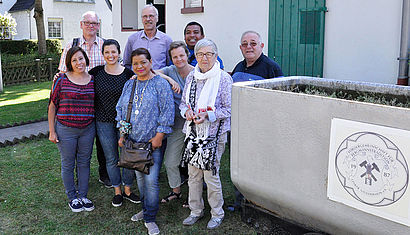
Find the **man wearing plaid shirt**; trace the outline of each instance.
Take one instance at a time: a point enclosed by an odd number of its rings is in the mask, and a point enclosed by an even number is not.
[[[102,53],[102,45],[104,41],[103,39],[97,36],[97,32],[100,26],[99,19],[96,13],[92,11],[87,11],[89,12],[84,13],[80,22],[80,28],[82,29],[83,33],[82,37],[79,38],[78,45],[83,48],[89,58],[90,62],[87,71],[97,66],[105,64],[105,62]],[[61,56],[59,67],[60,72],[66,72],[66,68],[65,61],[67,51],[72,47],[72,40],[65,47]]]
[[[104,40],[96,35],[98,31],[100,26],[99,19],[96,13],[92,11],[87,11],[89,12],[84,13],[80,22],[80,27],[83,31],[83,35],[79,39],[77,42],[77,46],[80,46],[86,53],[89,59],[89,66],[87,67],[87,71],[95,67],[100,65],[104,65],[105,63],[102,53],[102,47]],[[102,147],[99,141],[98,136],[96,136],[97,157],[99,164],[99,182],[103,183],[107,188],[111,188],[112,186],[110,182],[106,167],[106,160],[103,151]],[[58,69],[63,73],[67,71],[66,64],[65,66],[66,55],[68,51],[73,45],[73,40],[66,45],[62,53]]]

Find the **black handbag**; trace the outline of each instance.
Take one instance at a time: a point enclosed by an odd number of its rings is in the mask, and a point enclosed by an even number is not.
[[[149,169],[154,163],[152,155],[152,145],[150,142],[144,143],[134,142],[129,138],[127,137],[124,145],[121,149],[120,157],[117,166],[129,169],[136,170],[145,174],[149,174]],[[136,78],[133,83],[132,91],[131,93],[127,111],[126,122],[130,123],[130,115],[131,117],[133,99],[135,92]]]

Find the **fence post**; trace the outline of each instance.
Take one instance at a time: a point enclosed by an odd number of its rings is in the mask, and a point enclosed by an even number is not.
[[[1,59],[1,49],[0,51],[0,93],[4,92],[3,91],[3,79],[2,74]]]
[[[40,81],[41,70],[40,63],[40,59],[35,59],[36,65],[36,80],[39,81]]]
[[[48,58],[47,61],[48,59],[49,71],[49,79],[47,80],[53,80],[53,74],[54,76],[53,72],[52,59],[53,58]]]

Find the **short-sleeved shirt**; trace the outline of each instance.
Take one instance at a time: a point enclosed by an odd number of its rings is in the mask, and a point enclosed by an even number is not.
[[[80,128],[84,128],[93,122],[94,118],[95,111],[94,106],[94,79],[92,75],[89,83],[84,85],[79,85],[74,83],[70,81],[65,73],[60,75],[54,83],[53,88],[50,99],[56,107],[56,117],[59,122],[64,125],[69,127]]]
[[[193,49],[188,49],[190,54],[189,57],[190,65],[195,66],[196,66],[197,62],[197,60],[195,56],[194,51]],[[220,64],[220,68],[223,69],[224,69],[224,67],[222,59],[218,56],[217,59],[218,60]]]
[[[270,79],[268,78],[282,77],[284,76],[282,71],[279,65],[274,61],[262,53],[260,57],[255,61],[253,65],[247,67],[246,60],[239,62],[235,67],[232,73],[232,77],[234,82],[248,81],[255,80]]]
[[[85,40],[83,36],[80,38],[78,46],[80,46],[86,53],[89,59],[89,66],[87,66],[87,71],[97,66],[106,64],[102,54],[102,46],[104,42],[103,38],[97,37],[96,36],[96,40],[91,44],[90,44]],[[59,65],[58,69],[63,72],[67,72],[67,69],[65,61],[66,59],[66,55],[68,51],[72,46],[72,41],[65,46],[65,47],[61,56]]]
[[[160,69],[170,64],[170,59],[168,53],[169,47],[173,40],[167,35],[161,31],[157,30],[156,35],[151,39],[147,37],[144,30],[141,30],[129,36],[126,45],[124,52],[123,61],[124,66],[130,69],[132,69],[131,63],[132,65],[131,55],[132,51],[138,48],[146,48],[150,52],[152,59],[152,68],[155,70]]]
[[[121,95],[124,85],[135,73],[129,69],[125,68],[121,74],[117,75],[113,75],[106,73],[104,65],[100,65],[90,70],[89,73],[94,76],[95,88],[95,111],[96,121],[100,122],[104,122],[115,123],[116,111],[115,107]]]
[[[174,101],[175,109],[175,116],[173,129],[182,129],[185,122],[185,120],[181,115],[179,110],[179,106],[181,102],[182,92],[184,89],[185,83],[185,79],[180,76],[175,65],[171,65],[163,68],[161,70],[164,74],[170,77],[175,81],[177,82],[181,89],[181,93],[179,93],[173,92]]]

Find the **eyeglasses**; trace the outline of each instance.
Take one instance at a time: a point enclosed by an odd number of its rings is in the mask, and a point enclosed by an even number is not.
[[[248,43],[245,42],[241,43],[241,46],[245,48],[249,45],[252,47],[254,47],[258,45],[258,43],[254,42],[250,42]]]
[[[94,22],[82,21],[83,24],[88,27],[89,26],[97,26],[101,23],[97,22]]]
[[[200,53],[196,53],[196,57],[201,59],[202,58],[205,56],[209,59],[213,57],[215,54],[215,53],[210,52],[204,53],[198,52]]]
[[[155,18],[155,15],[143,15],[142,18],[144,19],[148,19],[148,18],[152,19]]]

